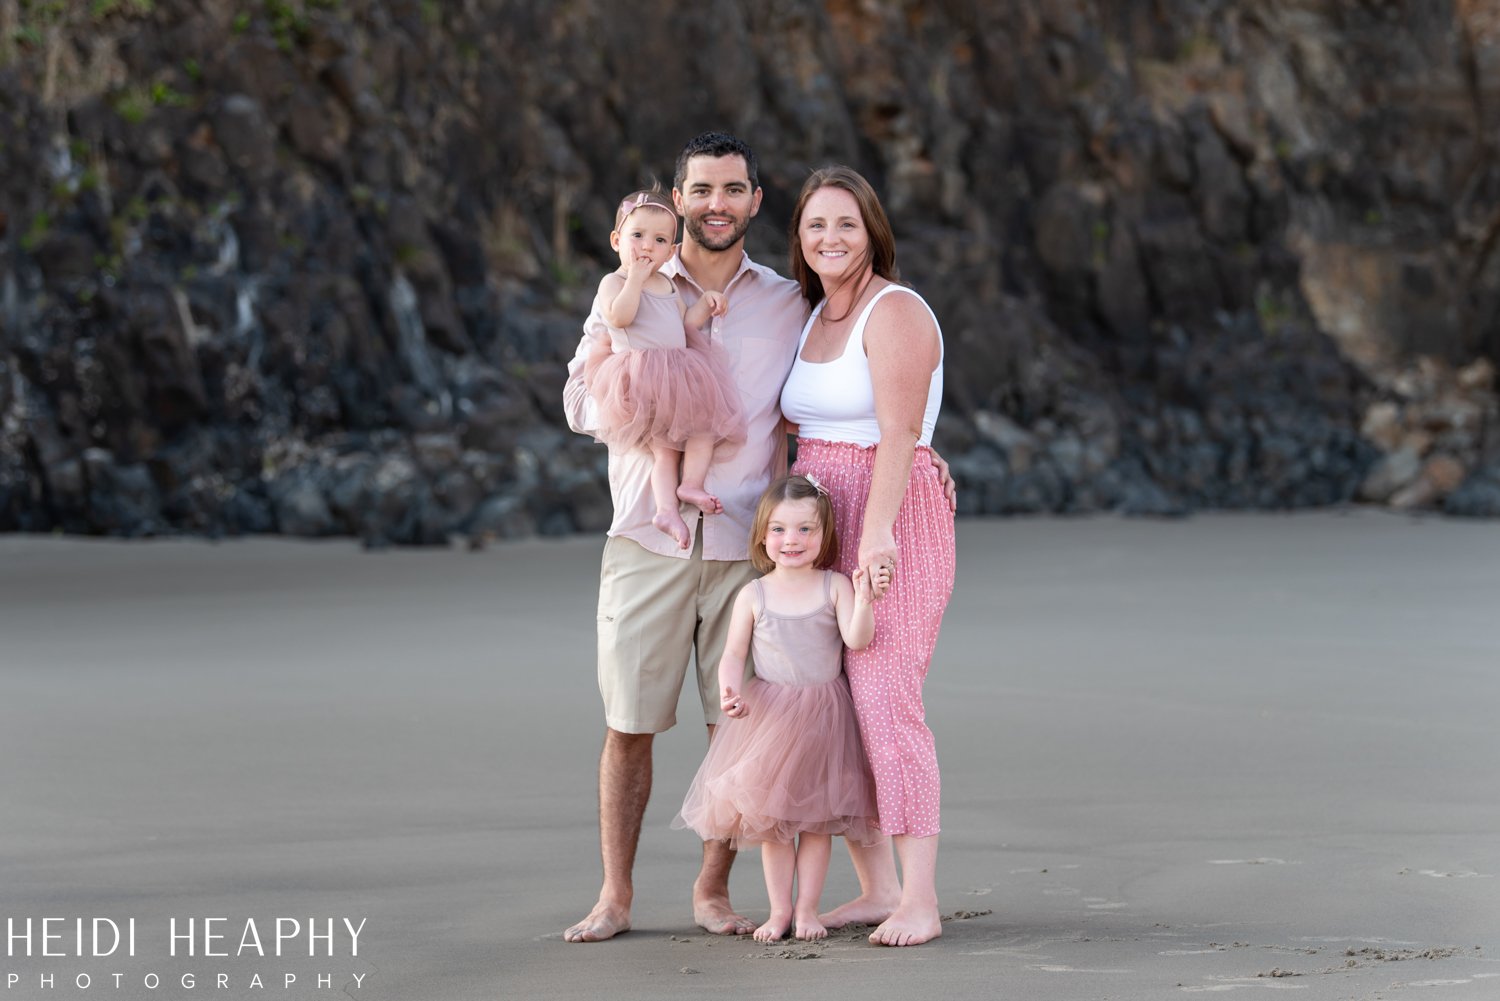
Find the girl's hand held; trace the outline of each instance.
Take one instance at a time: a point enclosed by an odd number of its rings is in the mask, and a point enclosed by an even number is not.
[[[725,714],[731,718],[741,718],[748,715],[749,709],[742,698],[733,687],[726,686],[721,691],[721,708]]]

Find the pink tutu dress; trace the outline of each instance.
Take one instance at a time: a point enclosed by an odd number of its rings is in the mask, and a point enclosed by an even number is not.
[[[790,844],[799,832],[841,835],[867,845],[879,841],[872,775],[861,743],[847,681],[842,671],[843,644],[831,598],[832,571],[825,572],[825,602],[817,611],[803,615],[782,615],[767,609],[761,581],[755,581],[755,620],[751,643],[755,672],[743,691],[750,714],[738,719],[721,716],[709,749],[671,826],[691,829],[705,840],[728,840],[734,848],[769,841]]]
[[[590,392],[598,406],[597,439],[623,451],[660,444],[680,450],[691,437],[710,436],[717,447],[733,447],[744,442],[745,422],[739,394],[729,372],[727,353],[716,343],[703,350],[688,347],[676,288],[669,294],[642,293],[635,320],[627,329],[608,328],[615,352],[599,364],[590,381]]]

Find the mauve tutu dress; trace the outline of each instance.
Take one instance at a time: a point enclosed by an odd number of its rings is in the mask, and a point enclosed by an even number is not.
[[[843,644],[831,598],[831,572],[825,572],[825,602],[817,611],[802,615],[783,615],[767,609],[760,580],[754,581],[756,611],[751,646],[756,675],[746,683],[744,695],[750,714],[737,719],[721,716],[707,755],[691,784],[673,828],[690,828],[705,840],[727,840],[735,848],[768,841],[790,844],[799,832],[840,835],[868,845],[879,841],[871,771],[860,740],[848,685],[842,671]]]
[[[676,289],[671,294],[642,293],[635,321],[626,329],[609,328],[615,351],[592,374],[588,388],[598,407],[597,438],[622,452],[658,444],[681,450],[690,438],[712,436],[720,459],[744,441],[745,423],[740,397],[731,376],[726,353],[721,345],[710,343],[705,351],[688,347]]]

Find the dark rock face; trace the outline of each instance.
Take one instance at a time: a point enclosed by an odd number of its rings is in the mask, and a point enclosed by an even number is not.
[[[607,236],[618,195],[669,172],[681,142],[709,127],[737,132],[758,149],[766,200],[748,242],[753,257],[782,266],[785,220],[807,170],[848,161],[876,182],[896,226],[902,274],[935,306],[948,340],[948,397],[937,444],[953,464],[965,513],[1121,511],[1165,516],[1207,507],[1292,508],[1352,500],[1493,515],[1497,418],[1491,361],[1500,359],[1500,169],[1500,24],[1467,0],[1422,5],[1206,2],[810,2],[616,5],[330,0],[123,0],[116,4],[7,6],[0,45],[0,531],[356,534],[377,545],[599,530],[610,521],[603,449],[561,427],[560,386],[598,275],[611,265]]]

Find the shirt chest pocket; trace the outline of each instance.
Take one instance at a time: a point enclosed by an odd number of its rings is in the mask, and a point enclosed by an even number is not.
[[[783,339],[745,335],[729,348],[736,385],[747,404],[760,405],[777,402],[793,360],[792,349],[795,343]]]

